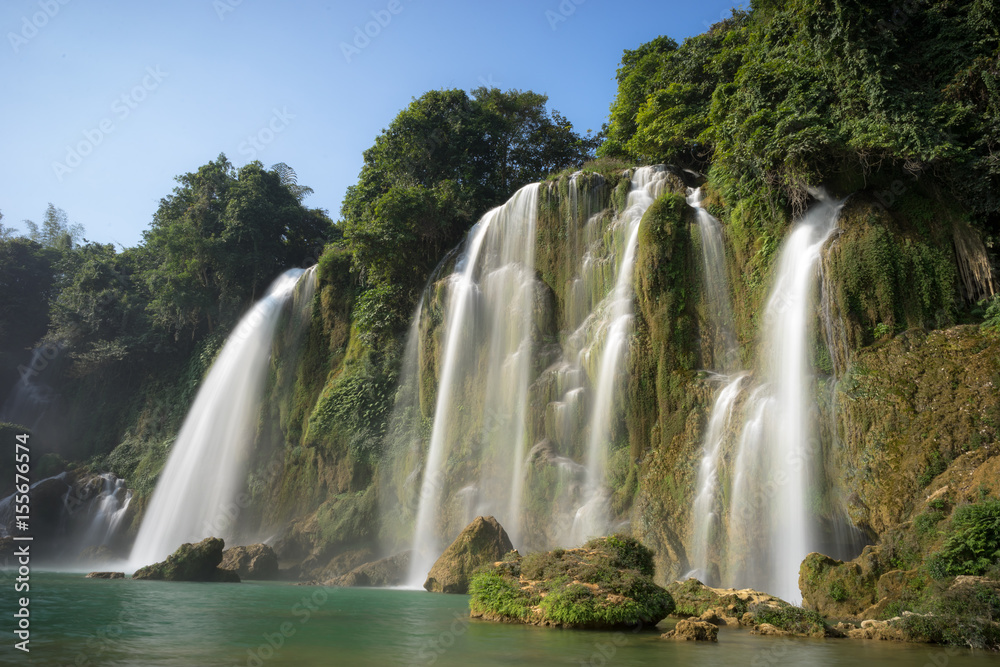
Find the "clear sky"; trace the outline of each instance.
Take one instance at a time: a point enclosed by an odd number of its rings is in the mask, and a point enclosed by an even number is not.
[[[161,198],[173,191],[175,175],[193,171],[223,151],[237,167],[257,158],[267,167],[283,161],[296,170],[300,183],[316,190],[304,203],[327,210],[335,220],[346,188],[356,181],[364,150],[410,100],[431,89],[491,86],[538,91],[580,131],[601,129],[615,92],[614,76],[622,52],[665,33],[679,42],[731,14],[732,0],[675,1],[549,0],[378,0],[282,3],[259,0],[179,0],[168,2],[89,0],[5,0],[0,8],[3,129],[1,134],[0,203],[4,224],[24,231],[23,218],[41,222],[48,201],[67,211],[69,222],[83,224],[89,240],[130,246],[138,244]]]

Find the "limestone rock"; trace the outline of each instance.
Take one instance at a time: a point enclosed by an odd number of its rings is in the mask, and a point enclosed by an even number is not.
[[[717,642],[718,631],[719,629],[717,625],[705,621],[695,620],[680,620],[671,632],[661,635],[661,639],[677,641],[702,641]]]
[[[437,560],[428,574],[424,587],[427,591],[462,594],[468,593],[470,579],[474,570],[480,566],[498,561],[507,553],[513,550],[513,546],[504,530],[494,517],[479,517],[471,522]]]
[[[376,587],[395,586],[403,584],[408,574],[412,551],[406,551],[399,554],[358,566],[346,574],[327,581],[325,585],[343,587]]]
[[[677,603],[672,616],[684,618],[693,617],[716,624],[736,626],[751,626],[755,624],[754,617],[750,610],[761,606],[779,608],[789,606],[785,601],[765,593],[751,589],[724,589],[709,587],[693,577],[681,582],[673,582],[666,587]]]
[[[516,551],[508,553],[504,560],[477,572],[472,580],[470,606],[472,617],[499,622],[532,624],[541,626],[604,629],[655,625],[673,611],[674,601],[668,592],[653,582],[654,570],[652,551],[630,536],[615,535],[610,537],[594,539],[579,548],[533,553],[522,558]]]
[[[782,637],[795,636],[792,632],[780,629],[772,624],[767,623],[763,623],[754,626],[751,631],[751,634],[767,636],[778,636]]]
[[[222,558],[219,568],[236,572],[242,580],[274,580],[278,578],[278,559],[273,549],[265,544],[253,544],[255,545],[233,547],[223,551]]]
[[[858,618],[869,607],[885,596],[875,588],[883,569],[880,547],[866,546],[861,555],[851,561],[843,562],[818,553],[811,553],[802,562],[799,572],[799,587],[803,596],[803,607],[816,611],[827,617],[852,620]]]
[[[240,579],[237,573],[230,570],[223,570],[218,567],[222,560],[224,541],[219,538],[208,538],[196,544],[185,543],[164,561],[144,567],[134,573],[132,579],[142,579],[172,581],[194,581],[239,583]]]
[[[96,579],[124,579],[125,577],[124,572],[89,572],[85,578]]]

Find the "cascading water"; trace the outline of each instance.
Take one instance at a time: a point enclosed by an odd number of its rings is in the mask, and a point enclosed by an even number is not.
[[[814,294],[822,248],[834,230],[841,205],[820,194],[820,200],[792,230],[779,253],[773,287],[765,309],[762,359],[765,381],[744,405],[746,417],[738,446],[731,499],[728,544],[729,562],[727,577],[730,582],[765,590],[794,603],[799,600],[798,571],[802,559],[815,547],[814,520],[809,510],[810,494],[816,483],[812,469],[819,451],[815,420],[814,378],[807,344],[815,312]]]
[[[720,391],[709,419],[692,515],[691,573],[715,583],[714,564],[724,585],[758,588],[793,602],[799,601],[798,578],[799,563],[818,544],[810,505],[818,491],[814,469],[820,462],[816,418],[815,379],[808,348],[816,313],[815,295],[823,248],[835,230],[841,205],[820,192],[817,203],[792,229],[779,252],[773,286],[766,305],[759,356],[761,376],[752,389],[746,389],[748,375],[738,374]],[[721,487],[719,469],[727,450],[731,466],[729,490]],[[728,508],[721,500],[728,497]]]
[[[414,531],[410,585],[419,586],[444,545],[475,514],[493,514],[506,529],[516,547],[578,541],[607,530],[606,464],[621,376],[632,320],[632,277],[641,217],[665,187],[667,174],[663,167],[644,167],[634,171],[625,210],[613,219],[597,210],[604,180],[596,175],[575,174],[569,181],[568,214],[558,250],[570,271],[556,278],[565,281],[559,324],[544,324],[548,288],[535,277],[539,184],[525,187],[503,206],[488,213],[470,233],[440,305],[425,302],[421,310],[427,318],[437,311],[443,322],[434,344],[441,351],[432,429],[423,464]],[[533,466],[549,466],[560,479],[561,496],[553,501],[550,525],[564,526],[563,530],[539,536],[539,527],[523,525],[525,488]],[[578,179],[587,179],[589,196],[582,196]],[[551,434],[530,447],[540,428]],[[401,392],[398,403],[412,400]],[[552,342],[558,325],[558,347]],[[550,366],[539,371],[539,359]]]
[[[703,455],[699,466],[697,488],[692,511],[692,544],[690,561],[693,568],[688,576],[695,577],[711,585],[716,583],[714,573],[710,571],[709,548],[715,538],[715,532],[719,526],[720,492],[718,476],[719,460],[722,454],[724,440],[736,400],[740,394],[746,374],[742,373],[728,380],[717,396],[706,431]]]
[[[410,584],[419,586],[440,551],[439,531],[441,504],[447,473],[444,464],[452,450],[464,449],[481,461],[483,480],[479,495],[489,506],[483,510],[499,517],[513,538],[518,532],[521,477],[525,452],[523,426],[531,357],[531,319],[534,297],[534,251],[538,193],[538,183],[521,188],[507,203],[487,213],[469,233],[466,252],[450,278],[442,362],[431,438],[424,466],[414,534]],[[461,414],[465,401],[487,382],[479,424],[479,442],[472,442],[460,423],[466,415]],[[489,333],[489,346],[480,345],[480,331]],[[485,377],[478,375],[485,366]]]
[[[733,317],[726,268],[724,243],[721,226],[718,220],[701,205],[701,188],[690,191],[686,202],[695,209],[698,224],[703,263],[703,282],[705,289],[705,302],[709,317],[708,322],[711,333],[714,369],[728,374],[737,368],[739,363],[739,350],[733,328]]]
[[[645,212],[663,190],[666,173],[661,167],[644,167],[636,170],[625,210],[616,223],[622,227],[627,240],[617,268],[617,278],[613,290],[595,311],[603,315],[605,333],[590,424],[586,460],[586,501],[577,511],[573,520],[572,541],[578,545],[588,538],[605,534],[608,526],[608,491],[606,487],[607,457],[616,391],[620,386],[619,368],[624,358],[633,318],[633,299],[632,280],[640,223]]]
[[[90,503],[89,510],[91,516],[90,523],[82,540],[82,547],[95,547],[107,545],[115,534],[132,500],[132,492],[125,487],[125,481],[110,473],[105,473],[100,476],[102,481],[102,488],[96,498]]]
[[[272,283],[266,295],[241,319],[209,371],[186,417],[148,506],[129,558],[130,564],[138,567],[162,560],[184,543],[198,541],[210,536],[231,538],[240,508],[235,500],[245,479],[249,449],[254,442],[262,393],[274,336],[284,304],[292,299],[300,280],[316,281],[313,269],[290,269]]]
[[[710,417],[703,445],[703,455],[698,469],[697,488],[692,512],[691,575],[713,584],[717,583],[715,573],[710,570],[709,547],[715,542],[720,524],[720,495],[718,472],[726,431],[735,404],[740,394],[746,373],[741,373],[731,377],[723,377],[724,385],[718,395]],[[701,188],[688,191],[687,203],[695,209],[702,252],[702,266],[705,306],[707,310],[706,326],[715,370],[725,373],[733,372],[739,361],[739,351],[733,329],[733,317],[726,271],[725,252],[721,226],[718,220],[701,205]]]

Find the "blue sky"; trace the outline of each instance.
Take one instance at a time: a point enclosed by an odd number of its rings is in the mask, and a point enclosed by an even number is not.
[[[681,41],[731,14],[732,0],[623,2],[604,0],[472,1],[376,0],[282,4],[260,0],[180,0],[168,3],[113,2],[96,0],[6,0],[0,9],[4,38],[0,50],[4,114],[0,198],[4,225],[24,230],[23,218],[40,222],[49,201],[66,211],[70,222],[83,224],[87,239],[130,246],[138,244],[161,198],[173,190],[175,176],[193,170],[224,152],[237,167],[255,158],[267,166],[283,161],[296,170],[300,183],[316,190],[305,204],[327,209],[335,220],[346,188],[356,180],[364,150],[410,100],[433,88],[471,89],[483,85],[539,91],[581,131],[602,127],[615,91],[614,75],[622,53],[663,33]]]

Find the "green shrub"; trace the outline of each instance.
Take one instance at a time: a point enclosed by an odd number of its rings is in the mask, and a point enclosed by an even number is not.
[[[491,612],[505,618],[523,620],[528,617],[531,599],[524,595],[515,580],[506,578],[496,571],[486,571],[475,574],[470,583],[470,607],[474,612],[481,613]]]
[[[849,594],[845,586],[842,581],[836,580],[829,585],[828,593],[830,598],[837,602],[844,602],[849,598]]]
[[[936,578],[964,575],[982,575],[1000,563],[1000,499],[962,506],[956,509],[953,516],[949,535],[940,549],[928,559],[927,566],[930,573]]]
[[[827,627],[823,617],[817,612],[794,606],[775,607],[765,604],[752,605],[750,611],[754,617],[755,623],[760,624],[766,623],[783,630],[797,634],[825,634]]]
[[[985,305],[986,307],[984,315],[984,319],[981,328],[987,331],[1000,331],[1000,295],[995,295],[992,299],[980,303],[981,306]]]

